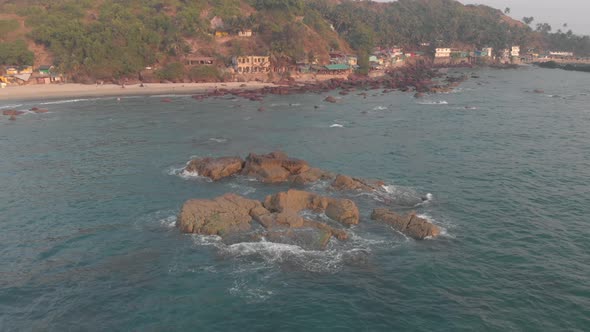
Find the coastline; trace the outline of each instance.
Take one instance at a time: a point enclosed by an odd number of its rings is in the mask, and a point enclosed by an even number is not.
[[[222,89],[234,90],[238,89],[247,90],[256,90],[268,87],[276,87],[277,85],[271,83],[253,82],[242,83],[240,82],[231,82],[227,83],[151,83],[145,84],[141,88],[139,84],[127,85],[123,88],[119,85],[110,84],[100,85],[89,85],[72,83],[62,84],[40,85],[9,86],[0,90],[0,101],[23,100],[40,100],[62,98],[110,97],[125,96],[147,95],[170,94],[190,94],[208,92],[216,89]]]

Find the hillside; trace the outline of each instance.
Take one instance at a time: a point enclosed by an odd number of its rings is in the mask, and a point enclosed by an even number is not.
[[[220,69],[230,64],[232,55],[270,55],[274,64],[291,64],[297,61],[315,61],[327,64],[330,51],[354,52],[364,58],[376,47],[400,46],[408,50],[417,50],[422,45],[469,48],[489,46],[497,50],[513,45],[536,48],[558,46],[562,49],[590,53],[590,41],[571,34],[552,34],[547,31],[536,32],[522,22],[511,19],[500,11],[486,6],[463,5],[455,0],[401,0],[390,3],[378,3],[367,1],[332,0],[53,0],[0,0],[0,65],[30,63],[33,57],[36,65],[54,63],[62,72],[79,81],[137,76],[145,67],[163,68],[160,73],[162,77],[182,75],[182,60],[188,56],[214,57]],[[219,70],[196,74],[214,78],[223,76]],[[240,31],[253,31],[253,36],[239,36]]]

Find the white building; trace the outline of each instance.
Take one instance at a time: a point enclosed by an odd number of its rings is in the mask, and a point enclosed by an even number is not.
[[[238,36],[241,37],[252,37],[253,33],[252,30],[248,29],[244,30],[242,30],[238,31]]]
[[[493,55],[493,48],[489,47],[485,47],[487,48],[482,48],[482,54],[485,54],[485,56],[490,57],[494,56]]]
[[[573,52],[555,51],[551,52],[549,52],[550,57],[551,56],[558,57],[574,57]]]
[[[451,53],[451,49],[449,48],[436,48],[435,51],[435,58],[439,58],[450,57]]]
[[[513,57],[519,57],[520,55],[520,46],[512,46],[510,54]]]

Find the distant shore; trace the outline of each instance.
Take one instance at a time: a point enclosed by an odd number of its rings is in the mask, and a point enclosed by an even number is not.
[[[13,86],[9,86],[0,90],[0,101],[17,100],[38,100],[62,98],[74,98],[97,97],[147,95],[170,94],[188,94],[208,92],[216,89],[233,89],[254,90],[266,87],[272,87],[277,85],[271,83],[253,82],[242,83],[238,82],[232,82],[230,83],[146,83],[142,88],[139,84],[131,85],[125,85],[125,89],[118,85],[108,84],[102,85],[66,84],[35,85]]]

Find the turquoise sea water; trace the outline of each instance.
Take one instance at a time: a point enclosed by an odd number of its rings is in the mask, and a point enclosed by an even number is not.
[[[268,96],[264,102],[266,112],[258,112],[261,103],[242,100],[214,99],[198,102],[186,96],[174,96],[171,103],[160,103],[161,97],[111,98],[66,101],[0,102],[0,108],[27,109],[37,105],[50,110],[48,114],[25,114],[16,121],[0,118],[0,330],[109,331],[159,331],[182,330],[207,331],[508,331],[588,331],[590,323],[590,74],[526,68],[512,71],[480,70],[455,92],[415,100],[410,93],[370,94],[368,99],[351,94],[332,105],[322,102],[325,95]],[[249,151],[262,153],[280,149],[315,166],[355,176],[383,179],[388,185],[389,196],[355,196],[363,217],[347,243],[331,243],[326,252],[306,251],[299,247],[266,243],[222,244],[215,238],[179,234],[173,226],[179,207],[188,198],[211,198],[230,191],[257,199],[288,187],[263,185],[240,177],[215,183],[178,176],[178,171],[191,156],[247,155]],[[368,219],[373,206],[387,206],[401,213],[413,208],[446,230],[439,239],[416,242]],[[415,206],[417,197],[432,194],[430,202]],[[325,185],[319,184],[307,189],[325,193]],[[531,93],[532,89],[544,89],[544,94]]]

